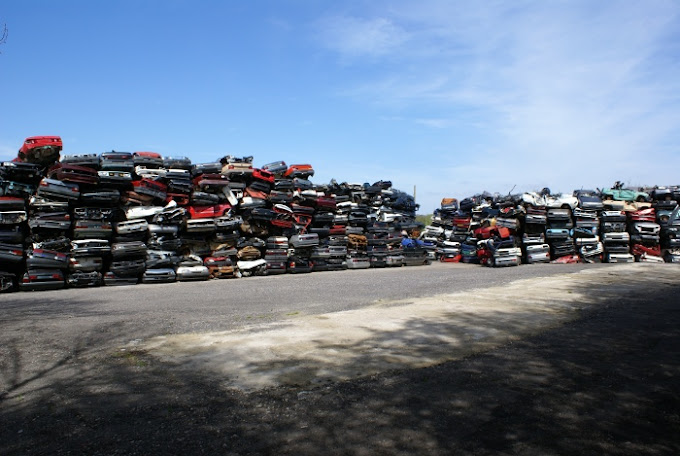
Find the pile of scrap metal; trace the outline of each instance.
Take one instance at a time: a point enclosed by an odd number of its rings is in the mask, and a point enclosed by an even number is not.
[[[414,220],[418,206],[410,195],[393,188],[390,181],[379,181],[371,185],[332,182],[326,185],[312,184],[313,166],[306,164],[287,165],[282,160],[255,168],[252,157],[224,156],[214,162],[194,164],[186,157],[163,156],[154,152],[107,152],[99,154],[62,155],[62,140],[56,136],[28,137],[14,161],[0,163],[0,290],[39,290],[69,287],[154,283],[389,266],[409,264],[404,258],[403,235],[423,226]]]
[[[454,198],[443,198],[440,209],[435,209],[431,225],[426,226],[420,237],[435,246],[436,258],[445,262],[477,263],[490,266],[505,266],[536,263],[608,262],[680,262],[680,208],[680,187],[655,187],[646,191],[627,189],[618,181],[612,188],[600,190],[575,190],[572,195],[552,195],[547,187],[541,191],[501,197],[497,194],[482,193],[459,201]]]

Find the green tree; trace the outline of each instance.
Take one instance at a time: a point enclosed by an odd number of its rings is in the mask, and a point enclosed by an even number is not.
[[[429,214],[425,215],[417,215],[416,217],[416,221],[423,223],[425,225],[430,225],[431,223],[432,218],[433,214]]]

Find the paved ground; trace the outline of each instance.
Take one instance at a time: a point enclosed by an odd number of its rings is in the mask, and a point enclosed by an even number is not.
[[[574,273],[517,280],[508,283],[433,295],[394,300],[380,299],[370,305],[349,310],[309,315],[294,311],[275,322],[267,321],[236,330],[164,335],[130,343],[120,349],[142,351],[157,357],[177,368],[221,376],[224,386],[249,391],[265,387],[285,385],[302,386],[350,379],[397,369],[425,367],[468,356],[551,328],[578,317],[580,311],[600,303],[603,296],[610,298],[626,297],[650,283],[662,286],[680,283],[678,267],[653,268],[634,265],[606,269],[593,268]]]
[[[475,292],[484,282],[464,286],[469,268],[438,265],[379,276],[367,270],[324,275],[343,292],[325,297],[326,302],[351,302],[328,312],[290,296],[284,307],[232,317],[227,323],[197,323],[208,315],[218,319],[219,310],[204,310],[199,300],[180,312],[165,294],[161,302],[133,301],[140,311],[130,312],[132,288],[103,291],[92,304],[59,293],[4,296],[0,302],[1,322],[0,454],[632,454],[678,454],[680,429],[680,304],[677,299],[680,273],[675,265],[644,265],[554,269],[514,268],[503,270],[475,269],[473,276],[486,275],[500,294]],[[259,340],[266,341],[284,326],[290,331],[311,321],[339,324],[349,313],[374,333],[361,344],[329,347],[339,353],[362,349],[362,356],[336,365],[353,368],[348,380],[310,372],[304,363],[314,359],[329,373],[337,363],[323,362],[324,352],[305,351],[295,366],[307,375],[284,376],[268,386],[237,381],[228,371],[211,369],[234,337],[260,335]],[[391,290],[407,285],[406,276],[428,286],[376,299],[370,285],[393,277]],[[276,278],[278,293],[303,289],[314,276]],[[290,370],[277,356],[270,356],[247,376]],[[269,289],[271,279],[230,281],[221,287],[255,286]],[[417,368],[410,364],[414,353],[440,356]],[[357,303],[349,296],[359,283],[366,288],[367,299]],[[196,333],[186,337],[187,328],[198,328],[211,346],[196,344]],[[482,345],[446,358],[448,349],[476,343]],[[308,344],[329,348],[317,332]],[[388,359],[392,369],[370,365],[374,359]],[[167,310],[163,318],[153,311],[154,305]],[[278,343],[259,352],[272,355]],[[572,295],[556,301],[549,294]],[[525,278],[540,275],[549,270],[546,278]]]

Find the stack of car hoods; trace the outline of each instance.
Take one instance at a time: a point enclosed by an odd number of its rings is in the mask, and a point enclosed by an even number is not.
[[[30,290],[182,281],[374,267],[406,265],[401,235],[423,226],[415,222],[416,205],[412,196],[393,188],[389,180],[368,184],[330,183],[322,186],[311,181],[315,171],[309,163],[288,165],[281,161],[255,168],[252,157],[223,156],[210,163],[193,164],[189,158],[165,156],[152,152],[106,152],[97,154],[63,155],[60,137],[28,137],[14,161],[0,164],[0,283],[2,290]]]
[[[448,197],[442,200],[441,207],[435,210],[431,225],[425,227],[420,236],[422,242],[436,246],[436,257],[442,261],[477,263],[492,266],[515,265],[525,263],[555,262],[559,263],[578,262],[680,262],[680,211],[677,203],[680,198],[680,187],[654,187],[647,192],[626,189],[618,182],[613,188],[598,191],[577,189],[572,195],[551,195],[549,189],[517,195],[502,196],[485,193],[460,200]]]

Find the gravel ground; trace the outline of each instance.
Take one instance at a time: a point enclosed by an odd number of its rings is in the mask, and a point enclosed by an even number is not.
[[[320,385],[280,386],[246,392],[224,387],[224,379],[204,372],[174,368],[141,350],[130,349],[113,356],[87,352],[88,340],[44,366],[31,366],[31,377],[8,378],[31,360],[11,355],[12,347],[5,346],[1,369],[4,383],[14,385],[0,394],[0,455],[50,455],[89,454],[93,455],[280,454],[404,455],[409,454],[516,455],[680,455],[680,287],[671,284],[628,293],[611,299],[601,295],[597,305],[583,309],[577,319],[478,354],[424,368],[393,370],[346,381],[335,381]],[[58,373],[65,364],[71,367],[65,374]],[[21,393],[32,384],[30,395]]]

